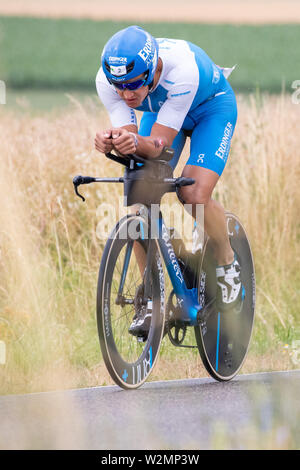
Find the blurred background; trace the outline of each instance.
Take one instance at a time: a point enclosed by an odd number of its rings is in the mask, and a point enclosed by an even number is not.
[[[300,0],[200,0],[130,1],[64,0],[47,2],[43,0],[0,0],[0,78],[6,89],[5,104],[0,104],[0,187],[2,192],[0,214],[0,339],[6,346],[6,355],[0,366],[0,394],[21,393],[54,389],[106,385],[111,383],[102,360],[96,329],[95,310],[97,277],[104,241],[97,237],[97,226],[103,222],[99,209],[103,202],[122,200],[122,188],[110,186],[85,190],[87,201],[84,205],[73,193],[72,178],[76,173],[102,176],[118,176],[122,170],[115,164],[103,161],[93,148],[94,133],[110,123],[96,94],[95,80],[104,43],[117,31],[131,24],[139,24],[155,36],[187,39],[202,47],[219,66],[237,66],[229,80],[238,98],[239,118],[227,167],[213,196],[242,219],[252,244],[257,278],[257,315],[249,354],[241,373],[298,369],[300,359],[299,298],[299,258],[300,162],[299,156],[300,78]],[[176,350],[164,339],[161,358],[152,375],[151,380],[205,377],[206,373],[196,352]],[[188,156],[188,145],[175,172],[179,175]],[[296,445],[288,436],[286,447]]]
[[[5,81],[8,90],[7,105],[12,105],[25,96],[33,106],[46,108],[66,104],[67,100],[63,92],[95,93],[94,80],[99,66],[103,46],[112,34],[130,24],[137,22],[157,37],[170,37],[187,39],[199,45],[220,65],[238,65],[236,72],[232,75],[231,82],[236,92],[250,93],[256,90],[278,93],[291,87],[292,82],[300,77],[299,48],[300,0],[211,0],[190,0],[184,2],[173,0],[145,2],[133,0],[124,6],[124,2],[117,0],[111,3],[100,0],[75,1],[67,0],[48,2],[42,0],[10,1],[0,0],[0,48],[0,79]]]

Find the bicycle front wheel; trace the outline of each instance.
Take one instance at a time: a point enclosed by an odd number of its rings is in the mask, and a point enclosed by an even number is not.
[[[145,231],[145,221],[141,216],[129,215],[120,220],[113,231],[106,244],[103,254],[99,271],[97,297],[97,321],[100,344],[104,361],[109,372],[116,384],[126,389],[133,389],[142,385],[148,377],[154,367],[159,351],[164,329],[164,284],[163,269],[160,256],[155,241],[151,240],[153,253],[151,265],[150,282],[148,289],[148,302],[151,306],[152,314],[150,328],[147,339],[138,338],[129,333],[128,329],[141,303],[145,285],[145,274],[141,268],[141,263],[137,258],[136,254],[141,252],[146,256],[151,242],[143,238]]]

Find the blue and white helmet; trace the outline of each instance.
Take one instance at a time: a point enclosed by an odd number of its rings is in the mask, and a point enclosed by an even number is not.
[[[105,74],[109,81],[122,82],[132,79],[144,73],[147,74],[145,85],[150,85],[153,81],[158,61],[158,44],[155,38],[151,36],[148,32],[137,26],[131,26],[116,33],[107,43],[104,48],[102,55],[102,67]]]

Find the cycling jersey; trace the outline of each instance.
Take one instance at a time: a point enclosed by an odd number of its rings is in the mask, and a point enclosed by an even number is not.
[[[184,144],[185,138],[182,133],[184,130],[193,132],[192,139],[192,146],[195,150],[193,158],[187,163],[205,167],[203,154],[207,155],[206,160],[206,167],[221,174],[225,165],[236,120],[236,104],[234,94],[225,76],[229,69],[223,69],[215,64],[201,48],[187,41],[164,38],[158,38],[159,50],[159,56],[162,60],[162,70],[158,83],[151,91],[137,110],[144,112],[139,133],[143,135],[150,135],[153,122],[178,130],[179,134],[173,143],[176,153],[171,165],[175,167]],[[129,107],[119,95],[113,85],[109,83],[101,67],[96,78],[96,84],[98,95],[108,111],[113,128],[133,124],[137,125],[135,110]],[[224,152],[218,158],[218,148],[222,143],[222,138],[226,144]],[[205,147],[202,152],[201,145]]]

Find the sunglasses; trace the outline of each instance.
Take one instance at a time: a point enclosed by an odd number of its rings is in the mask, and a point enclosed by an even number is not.
[[[138,89],[145,85],[147,79],[139,79],[139,80],[129,83],[122,83],[111,81],[110,81],[114,86],[116,88],[119,90],[123,91],[127,89],[128,90],[133,91]]]

